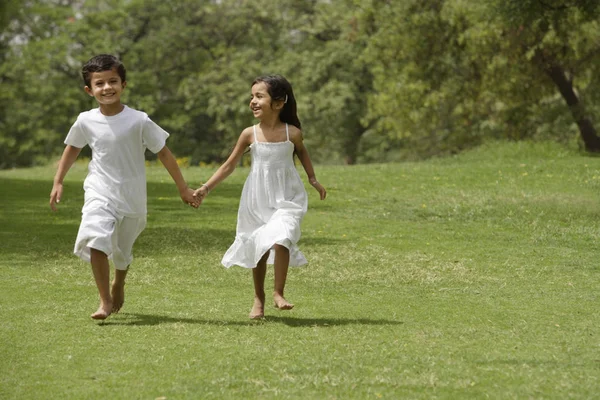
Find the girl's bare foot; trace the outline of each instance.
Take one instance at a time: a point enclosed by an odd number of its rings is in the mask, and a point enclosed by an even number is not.
[[[254,303],[250,313],[249,316],[250,319],[260,319],[264,318],[264,299],[260,299],[258,296],[255,296]]]
[[[99,320],[103,320],[107,318],[111,313],[112,309],[112,304],[107,304],[101,303],[98,309],[95,313],[91,314],[91,318],[94,319]]]
[[[278,293],[274,293],[273,298],[274,296],[275,307],[281,310],[291,310],[294,306],[294,305],[288,302],[282,295]]]
[[[118,313],[122,307],[124,303],[125,298],[124,287],[124,283],[119,284],[113,281],[111,289],[111,294],[113,301],[112,312]]]

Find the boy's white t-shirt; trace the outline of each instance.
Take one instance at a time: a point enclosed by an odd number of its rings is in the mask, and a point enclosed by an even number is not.
[[[65,144],[80,148],[90,145],[93,157],[88,166],[88,174],[84,182],[85,199],[98,198],[111,204],[120,215],[131,217],[145,216],[147,208],[145,157],[146,148],[157,154],[164,146],[169,134],[150,119],[146,113],[126,107],[118,115],[106,116],[97,108],[80,114],[65,139]]]

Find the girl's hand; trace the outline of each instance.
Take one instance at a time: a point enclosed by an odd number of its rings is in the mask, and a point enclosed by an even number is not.
[[[194,191],[194,197],[199,198],[200,202],[202,202],[209,192],[208,186],[204,185]]]
[[[59,203],[62,196],[63,189],[63,185],[60,183],[55,183],[53,186],[50,196],[50,206],[53,211],[57,211],[56,204],[57,203]]]
[[[324,200],[326,197],[326,190],[317,180],[313,180],[309,183],[319,192],[320,196],[320,200]]]

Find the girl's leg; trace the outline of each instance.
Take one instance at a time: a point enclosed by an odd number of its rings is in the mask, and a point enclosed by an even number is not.
[[[119,269],[115,269],[114,279],[112,283],[111,292],[111,296],[113,301],[112,312],[118,313],[124,304],[125,296],[124,290],[125,280],[129,269],[123,270]]]
[[[250,319],[260,319],[264,317],[264,313],[265,295],[264,286],[266,274],[267,267],[267,263],[269,252],[266,252],[263,256],[259,261],[257,265],[253,270],[253,278],[255,294],[254,303],[251,311],[249,315]]]
[[[289,253],[289,249],[284,246],[276,244],[274,247],[275,251],[274,274],[274,291],[273,295],[275,304],[276,307],[282,310],[289,310],[295,306],[288,302],[284,297],[284,290],[288,271],[290,254]]]
[[[103,252],[95,249],[91,249],[91,261],[92,269],[100,297],[100,305],[97,311],[91,315],[91,318],[104,320],[112,313],[112,297],[111,297],[109,284],[110,278],[110,272],[108,259],[107,255]]]

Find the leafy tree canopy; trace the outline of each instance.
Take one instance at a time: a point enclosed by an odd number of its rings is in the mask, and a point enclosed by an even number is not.
[[[294,87],[307,146],[317,162],[348,163],[411,159],[456,152],[491,139],[572,141],[576,137],[588,151],[600,151],[596,125],[600,115],[600,6],[596,0],[492,0],[485,2],[470,0],[331,0],[252,2],[233,0],[202,2],[188,0],[30,0],[25,2],[6,0],[0,6],[0,168],[44,163],[61,152],[65,135],[79,112],[95,107],[93,100],[82,92],[81,64],[97,53],[112,53],[122,58],[128,70],[128,85],[123,101],[146,112],[172,134],[168,144],[178,156],[190,156],[192,164],[222,161],[228,154],[241,130],[254,122],[248,108],[250,84],[257,75],[272,73],[285,74]]]

